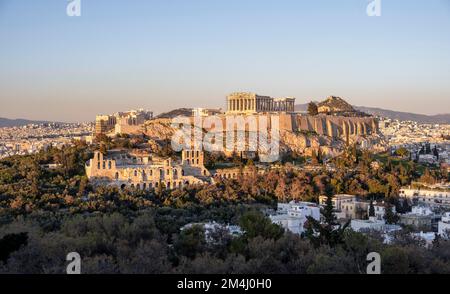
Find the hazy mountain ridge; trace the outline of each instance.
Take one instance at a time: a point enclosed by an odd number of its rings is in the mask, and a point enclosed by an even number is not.
[[[47,121],[30,120],[26,119],[15,119],[1,118],[0,116],[0,127],[6,127],[23,126],[29,124],[36,124],[51,123],[53,122]]]
[[[415,121],[420,123],[443,124],[450,124],[450,113],[446,114],[428,115],[396,111],[390,110],[373,107],[357,106],[352,106],[357,110],[376,116],[387,117],[385,118],[396,119],[406,121]],[[308,103],[295,105],[295,110],[300,111],[307,112]]]
[[[391,118],[392,119],[416,121],[422,123],[439,123],[450,124],[450,113],[445,114],[429,115],[420,114],[404,112],[388,110],[379,108],[372,107],[356,106],[355,108],[361,111],[374,115]]]

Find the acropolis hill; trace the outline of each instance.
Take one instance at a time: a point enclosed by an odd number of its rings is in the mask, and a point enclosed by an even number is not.
[[[107,125],[116,119],[101,120],[96,122],[98,130],[102,130],[111,135],[122,133],[127,130],[126,134],[145,134],[155,140],[155,145],[158,140],[169,140],[175,131],[171,126],[171,118],[183,114],[190,117],[193,123],[195,117],[204,118],[213,115],[222,120],[224,128],[226,128],[226,119],[235,116],[253,116],[258,123],[263,116],[267,118],[273,115],[277,115],[279,119],[281,144],[281,150],[307,154],[314,150],[321,149],[324,153],[332,155],[339,153],[345,145],[356,143],[365,148],[382,149],[384,144],[379,132],[377,119],[354,110],[352,106],[339,97],[331,96],[317,105],[318,114],[313,116],[294,112],[295,98],[291,97],[276,98],[245,92],[235,92],[226,97],[226,111],[200,108],[194,109],[184,109],[167,114],[162,118],[157,117],[147,120],[143,123],[132,127],[119,125]],[[121,122],[135,122],[135,120],[122,119]],[[204,131],[210,131],[206,127]]]

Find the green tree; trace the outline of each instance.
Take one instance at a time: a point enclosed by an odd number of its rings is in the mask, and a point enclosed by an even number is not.
[[[426,168],[424,174],[420,177],[419,181],[425,183],[430,184],[434,184],[436,181],[435,177],[433,176],[428,168]]]
[[[22,233],[14,234],[8,234],[4,236],[4,237],[0,239],[0,262],[6,262],[12,252],[19,250],[21,246],[23,246],[27,245],[28,239],[28,233],[26,232],[20,232]]]
[[[384,218],[387,224],[395,224],[398,222],[399,218],[397,214],[393,212],[393,209],[391,205],[387,204],[386,203],[385,209],[385,213]]]
[[[284,231],[279,225],[272,223],[270,219],[269,219],[260,212],[255,210],[253,210],[246,213],[240,218],[239,223],[241,227],[245,232],[245,236],[250,239],[255,237],[260,236],[266,239],[279,239],[283,235]]]
[[[369,217],[374,217],[375,215],[375,211],[373,203],[373,201],[370,201],[369,212]]]
[[[307,229],[305,234],[308,239],[310,239],[314,246],[317,248],[323,245],[327,245],[333,247],[343,243],[345,230],[346,230],[350,223],[350,220],[343,225],[341,225],[337,222],[336,217],[333,211],[334,209],[332,201],[332,196],[328,194],[325,206],[321,211],[323,222],[317,220],[310,216],[307,217]]]
[[[195,225],[191,227],[183,230],[180,234],[178,238],[175,242],[174,247],[177,253],[190,258],[195,258],[196,254],[202,252],[206,246],[205,231],[204,227],[200,225]]]
[[[403,147],[401,147],[395,151],[396,155],[400,156],[401,157],[405,157],[409,155],[409,151],[405,148]]]
[[[318,108],[316,104],[317,103],[315,103],[311,101],[308,105],[308,106],[307,110],[309,115],[314,116],[318,114]]]
[[[103,144],[103,142],[100,146],[99,150],[101,154],[102,153],[104,155],[108,154],[107,153],[107,149],[106,144]]]

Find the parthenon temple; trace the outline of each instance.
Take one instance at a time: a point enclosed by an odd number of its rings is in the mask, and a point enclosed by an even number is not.
[[[260,96],[254,93],[241,92],[237,92],[227,96],[227,113],[232,114],[249,114],[265,112],[294,112],[295,98],[274,98],[267,96]]]

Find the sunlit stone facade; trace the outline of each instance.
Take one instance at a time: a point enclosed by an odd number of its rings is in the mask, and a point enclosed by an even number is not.
[[[101,183],[122,188],[126,187],[145,190],[154,189],[160,187],[171,189],[180,188],[186,185],[207,183],[210,178],[210,174],[203,164],[203,152],[197,151],[183,151],[181,163],[170,158],[165,159],[154,157],[150,154],[129,152],[125,150],[112,150],[105,155],[98,151],[95,152],[93,158],[88,161],[85,167],[88,178],[95,183]]]
[[[240,92],[230,94],[227,98],[227,114],[249,114],[271,112],[294,112],[295,98],[274,98],[267,96],[261,96],[254,93]]]

